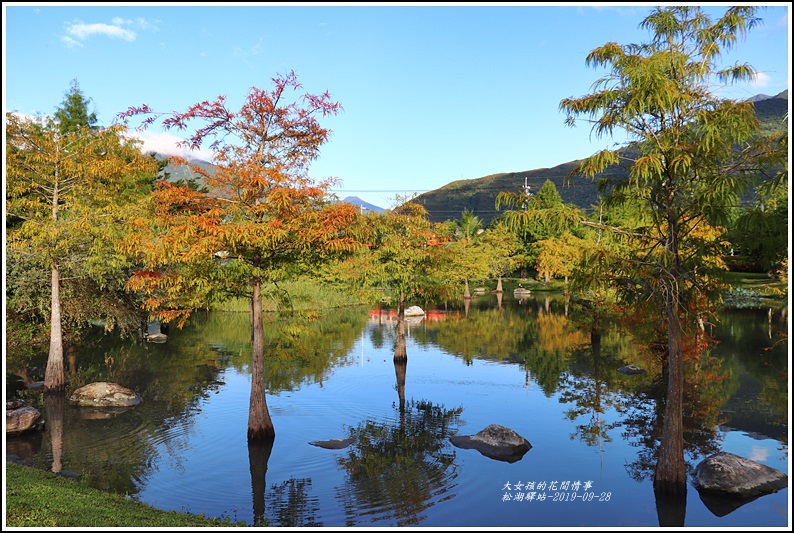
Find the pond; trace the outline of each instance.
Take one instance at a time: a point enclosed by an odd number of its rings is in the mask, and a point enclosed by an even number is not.
[[[668,525],[700,527],[784,527],[791,512],[788,488],[730,509],[701,498],[690,484],[685,503],[671,511],[665,502],[656,502],[651,481],[661,427],[657,404],[660,388],[660,362],[617,323],[605,329],[597,343],[578,326],[577,310],[557,294],[518,299],[489,294],[475,298],[466,308],[433,310],[408,325],[406,343],[407,365],[394,365],[394,312],[387,309],[338,309],[308,324],[266,323],[267,401],[277,434],[272,446],[249,446],[246,435],[250,387],[250,318],[242,313],[195,314],[183,330],[171,328],[167,343],[157,344],[99,334],[67,354],[67,379],[74,383],[113,381],[138,391],[145,401],[128,410],[104,411],[48,403],[29,390],[19,393],[46,411],[48,423],[40,434],[7,439],[7,449],[42,468],[75,471],[91,486],[123,494],[159,508],[230,518],[250,525],[348,527],[649,527]],[[725,311],[713,327],[714,347],[690,369],[685,404],[686,457],[690,472],[706,455],[726,450],[788,473],[788,350],[786,317],[764,308]],[[516,462],[501,461],[451,444],[450,436],[475,434],[492,423],[511,428],[531,443],[531,449]],[[7,368],[7,391],[19,392],[22,380],[42,379],[44,359],[25,369]],[[348,438],[343,449],[325,449],[310,442]],[[630,376],[617,369],[631,363],[648,371]]]

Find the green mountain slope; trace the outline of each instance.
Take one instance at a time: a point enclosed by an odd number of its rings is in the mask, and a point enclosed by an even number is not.
[[[471,210],[487,226],[499,213],[495,208],[495,199],[498,193],[504,191],[520,192],[526,183],[530,188],[530,192],[537,192],[547,179],[554,183],[563,201],[587,209],[597,204],[598,181],[578,178],[566,185],[565,177],[576,165],[579,161],[570,161],[554,167],[526,171],[494,174],[474,179],[454,181],[438,189],[424,193],[416,197],[414,201],[424,206],[428,211],[430,220],[436,222],[459,218],[463,210]],[[787,90],[773,97],[765,97],[754,102],[756,113],[761,123],[761,133],[766,134],[787,130],[786,114],[788,109]]]

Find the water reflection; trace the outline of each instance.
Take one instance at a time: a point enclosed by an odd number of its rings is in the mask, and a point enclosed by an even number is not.
[[[399,411],[395,420],[366,420],[348,431],[353,443],[337,461],[347,475],[347,482],[338,491],[337,498],[342,502],[346,518],[346,526],[351,527],[363,523],[384,521],[397,526],[419,525],[426,517],[425,511],[437,503],[453,497],[457,472],[455,453],[449,444],[449,437],[456,433],[462,408],[447,409],[427,401],[410,401]]]
[[[664,391],[660,358],[621,324],[593,310],[570,305],[565,298],[546,294],[521,301],[485,296],[436,313],[432,308],[421,324],[407,328],[401,339],[387,310],[339,309],[315,321],[300,320],[266,325],[265,375],[268,394],[279,397],[279,416],[291,418],[293,434],[284,436],[306,444],[316,439],[317,430],[301,416],[314,416],[317,403],[329,402],[347,425],[350,447],[317,456],[292,446],[287,455],[272,456],[273,442],[244,447],[245,421],[240,424],[242,448],[229,454],[229,440],[214,436],[229,429],[210,426],[205,411],[220,397],[232,395],[250,373],[250,325],[247,313],[213,313],[194,317],[182,332],[173,329],[166,344],[148,344],[102,335],[68,352],[71,388],[93,381],[114,381],[141,393],[145,403],[128,411],[95,412],[28,391],[28,402],[45,410],[45,433],[7,440],[7,451],[18,450],[46,470],[74,470],[94,487],[134,495],[158,484],[182,480],[187,487],[213,485],[212,476],[230,476],[227,470],[194,472],[190,463],[198,453],[216,454],[229,464],[242,463],[235,486],[251,486],[251,493],[220,509],[253,508],[252,524],[288,527],[445,524],[440,517],[455,516],[463,526],[469,516],[489,515],[479,525],[526,525],[526,514],[493,504],[463,483],[483,483],[499,465],[478,466],[476,459],[457,458],[448,438],[457,433],[464,407],[470,423],[479,426],[506,405],[500,416],[537,420],[539,434],[531,440],[548,463],[564,465],[596,453],[620,472],[601,472],[628,494],[644,494],[657,507],[641,506],[619,501],[620,510],[576,508],[582,517],[624,516],[644,525],[681,525],[699,514],[701,500],[713,517],[725,509],[695,495],[686,502],[655,498],[650,483],[658,452]],[[788,358],[785,345],[776,345],[782,325],[774,319],[771,339],[767,312],[725,313],[713,333],[718,342],[701,357],[688,362],[684,418],[687,467],[691,470],[704,457],[722,449],[734,451],[725,434],[776,439],[782,462],[788,459]],[[202,513],[207,502],[190,494],[172,494],[168,487],[156,493],[173,507]],[[538,524],[563,525],[580,515],[534,506]],[[34,360],[29,366],[8,362],[25,382],[40,380],[44,365]],[[629,363],[647,369],[645,374],[630,376],[616,370]],[[561,434],[566,442],[550,453],[547,442]],[[410,392],[420,388],[426,401],[410,401]],[[197,439],[203,436],[214,449],[197,450]],[[747,506],[741,510],[756,518],[771,519]],[[175,474],[157,477],[166,464]],[[498,485],[515,476],[499,473]],[[461,511],[445,511],[448,499]],[[410,351],[412,375],[406,375]],[[462,407],[447,410],[441,402]],[[522,394],[513,396],[513,384]]]
[[[63,435],[65,394],[63,390],[56,392],[45,392],[44,397],[46,425],[49,430],[52,458],[51,471],[56,474],[61,472],[62,468],[63,444]]]
[[[253,500],[253,526],[259,526],[268,525],[265,521],[265,499],[266,477],[268,463],[273,447],[274,439],[248,439],[248,452]]]

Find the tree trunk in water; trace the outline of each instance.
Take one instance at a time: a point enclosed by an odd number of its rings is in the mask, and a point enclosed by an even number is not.
[[[668,323],[668,374],[665,404],[665,410],[659,454],[654,477],[654,490],[663,494],[685,494],[687,489],[687,477],[683,451],[683,424],[682,420],[683,376],[682,330],[678,311],[679,303],[677,291],[674,287],[668,294],[665,304]]]
[[[590,332],[590,336],[591,346],[594,356],[597,354],[600,355],[601,345],[601,333],[600,329],[592,328]]]
[[[678,527],[682,528],[685,526],[686,506],[686,493],[678,493],[670,494],[654,490],[656,504],[657,516],[660,527]]]
[[[45,377],[44,390],[53,392],[61,391],[65,388],[65,384],[63,360],[63,342],[61,318],[60,285],[60,278],[57,261],[53,261],[51,276],[51,324],[49,353],[45,373]]]
[[[265,516],[265,501],[266,475],[269,458],[273,447],[274,439],[269,439],[253,440],[249,439],[248,443],[249,465],[253,497],[253,527],[260,527],[267,524],[263,523]]]
[[[497,294],[499,294],[503,292],[502,283],[502,279],[500,276],[498,279],[496,290]]]
[[[260,440],[273,439],[276,434],[267,407],[264,386],[264,347],[261,289],[261,280],[255,280],[253,284],[253,340],[252,363],[252,380],[249,410],[248,431],[248,439]]]
[[[50,435],[52,459],[51,472],[58,474],[62,469],[63,439],[63,425],[65,401],[65,391],[49,392],[45,391],[44,395],[45,413],[46,424]]]
[[[401,361],[407,361],[407,356],[405,336],[404,305],[404,297],[402,291],[400,295],[398,311],[397,330],[397,337],[395,345],[393,360],[396,362]]]
[[[464,299],[470,299],[471,297],[470,291],[469,288],[468,280],[466,278],[465,282],[464,295]]]
[[[394,362],[397,384],[397,388],[399,403],[399,409],[402,414],[405,409],[405,386],[407,367],[407,356],[405,356],[401,359],[397,360],[396,354],[397,350],[395,348],[395,357]],[[403,351],[405,344],[403,339],[403,341]]]

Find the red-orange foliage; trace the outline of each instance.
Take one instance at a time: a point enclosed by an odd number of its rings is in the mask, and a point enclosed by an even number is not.
[[[157,113],[145,105],[120,113],[119,119],[142,116],[144,128],[160,119],[165,130],[197,128],[181,145],[193,149],[208,145],[213,152],[212,172],[185,159],[173,158],[174,163],[189,166],[211,192],[207,193],[161,182],[153,195],[154,215],[149,236],[136,242],[149,268],[163,270],[162,277],[134,276],[129,285],[152,295],[146,305],[162,319],[181,317],[181,325],[191,309],[204,306],[213,294],[245,295],[252,298],[253,324],[252,386],[248,438],[266,438],[275,434],[264,401],[263,351],[261,313],[262,286],[283,280],[316,262],[359,247],[352,231],[360,214],[353,205],[329,202],[328,189],[334,182],[333,178],[317,183],[308,176],[308,165],[319,155],[319,147],[328,140],[329,130],[320,126],[316,117],[337,114],[341,109],[340,103],[332,101],[328,93],[292,95],[302,88],[293,72],[272,78],[272,91],[252,87],[239,111],[228,109],[225,96],[195,104],[183,112]]]

